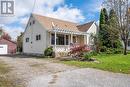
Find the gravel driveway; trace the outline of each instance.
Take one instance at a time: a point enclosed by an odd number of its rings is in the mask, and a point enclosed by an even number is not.
[[[130,75],[113,73],[108,72],[94,69],[86,68],[80,68],[69,66],[63,64],[55,63],[54,61],[46,59],[37,59],[29,57],[20,56],[12,57],[4,57],[0,56],[0,61],[3,61],[9,65],[12,69],[10,73],[9,72],[10,77],[13,77],[16,85],[17,84],[18,84],[25,87],[130,87]]]

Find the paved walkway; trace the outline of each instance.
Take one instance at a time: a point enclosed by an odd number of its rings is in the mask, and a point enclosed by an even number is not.
[[[68,66],[63,64],[55,63],[51,60],[42,59],[38,59],[26,57],[18,57],[20,56],[12,57],[2,57],[1,55],[0,60],[1,61],[3,61],[9,65],[12,69],[9,75],[15,78],[15,83],[21,85],[26,84],[23,86],[28,87],[130,87],[130,75],[113,73],[108,72],[94,69],[88,68],[84,68],[80,69],[75,67]]]

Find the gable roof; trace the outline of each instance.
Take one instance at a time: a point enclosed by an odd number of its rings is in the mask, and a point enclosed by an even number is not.
[[[15,44],[17,43],[13,41],[8,39],[2,38],[0,38],[0,42],[3,40],[8,41],[14,44]]]
[[[56,27],[60,29],[62,29],[65,30],[63,29],[71,31],[79,32],[78,28],[75,26],[79,25],[76,23],[65,21],[57,19],[44,16],[33,14],[33,18],[34,17],[40,22],[42,26],[49,30],[53,29],[53,23],[55,26]]]
[[[33,17],[44,27],[46,28],[44,29],[51,30],[52,30],[55,24],[56,29],[57,28],[63,30],[65,30],[77,32],[86,32],[91,26],[94,22],[95,21],[81,25],[79,25],[79,24],[67,21],[61,20],[54,18],[43,16],[35,14],[32,14]]]
[[[84,32],[88,31],[94,22],[94,21],[80,25],[77,26],[80,31]]]

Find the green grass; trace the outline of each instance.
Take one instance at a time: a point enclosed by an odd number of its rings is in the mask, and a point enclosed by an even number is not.
[[[113,71],[111,72],[121,73],[130,74],[130,54],[126,55],[127,56],[120,54],[111,55],[107,55],[103,54],[105,55],[100,55],[93,57],[96,58],[97,61],[99,61],[99,63],[93,62],[88,62],[74,61],[64,61],[63,63],[70,65],[79,66],[77,67],[85,68],[89,68],[87,67],[91,68],[95,68],[107,71]]]

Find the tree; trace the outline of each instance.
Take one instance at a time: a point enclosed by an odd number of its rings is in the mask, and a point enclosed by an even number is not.
[[[102,10],[101,8],[100,17],[100,22],[99,26],[101,27],[102,24],[107,24],[108,20],[108,14],[106,9],[104,7]]]
[[[11,36],[9,34],[5,33],[0,37],[8,40],[11,40]]]
[[[21,33],[20,36],[17,37],[17,50],[18,52],[22,52],[23,48],[23,33]]]
[[[109,15],[109,18],[108,22],[109,20],[108,25],[109,27],[108,28],[109,38],[108,38],[110,42],[111,46],[111,48],[121,48],[121,44],[119,36],[119,32],[118,19],[114,10],[112,9],[111,8]]]
[[[129,11],[129,7],[130,3],[129,5],[129,0],[106,0],[106,3],[105,3],[108,8],[109,9],[113,9],[115,11],[116,15],[117,15],[119,28],[120,36],[124,44],[124,55],[127,55],[127,51],[128,39],[130,30],[129,23],[130,16]]]
[[[108,22],[108,16],[107,11],[104,7],[102,10],[101,8],[100,18],[99,31],[99,36],[98,34],[99,38],[99,39],[101,47],[104,46],[109,47],[109,41],[105,39],[108,38],[108,30],[107,32],[108,28],[108,24],[107,26]]]

